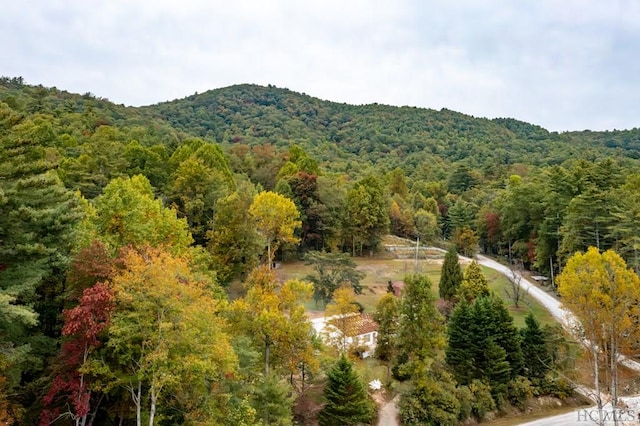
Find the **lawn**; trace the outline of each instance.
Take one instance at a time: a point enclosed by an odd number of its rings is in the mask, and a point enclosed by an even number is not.
[[[366,312],[374,312],[377,301],[387,290],[388,281],[401,281],[405,275],[417,272],[425,275],[431,280],[434,293],[437,298],[442,259],[405,259],[373,258],[355,258],[357,269],[364,272],[365,276],[361,283],[363,287],[363,293],[357,296],[357,301],[363,305]],[[483,267],[483,272],[488,279],[491,290],[504,299],[517,327],[524,327],[524,319],[529,312],[533,313],[541,324],[555,324],[554,319],[546,309],[530,296],[525,296],[524,300],[517,309],[505,292],[505,288],[509,288],[510,284],[506,277],[493,269]],[[313,268],[302,261],[291,261],[283,264],[276,272],[281,280],[295,279],[303,279],[308,275],[314,273]],[[316,305],[314,301],[309,301],[305,305],[311,316],[321,315],[324,310],[323,305]]]

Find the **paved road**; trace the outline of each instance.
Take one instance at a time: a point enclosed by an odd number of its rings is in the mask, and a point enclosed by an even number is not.
[[[524,277],[520,277],[520,286],[531,296],[540,302],[552,315],[558,321],[570,332],[575,334],[580,324],[577,318],[570,312],[562,308],[561,304],[557,299],[533,284]],[[597,424],[598,419],[598,412],[596,406],[577,410],[570,413],[546,418],[524,424],[528,426],[555,426]],[[612,410],[610,405],[604,407],[606,425],[614,424],[613,417],[614,413],[618,418],[618,424],[630,425],[635,424],[640,426],[640,396],[624,397],[619,399],[627,406],[627,411]],[[476,257],[480,264],[498,271],[510,278],[512,273],[508,267],[486,257],[480,255]],[[620,363],[632,370],[640,372],[640,364],[634,360],[621,356]],[[596,391],[584,386],[577,386],[576,391],[593,400]],[[585,345],[589,341],[583,341]],[[603,394],[603,399],[607,398]]]

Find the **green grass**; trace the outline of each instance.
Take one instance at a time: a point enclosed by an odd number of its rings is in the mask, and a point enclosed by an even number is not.
[[[497,271],[483,266],[482,269],[489,282],[490,289],[504,300],[509,311],[514,318],[514,324],[518,327],[524,327],[525,323],[525,319],[530,311],[542,325],[552,325],[557,323],[550,313],[550,312],[539,303],[532,296],[525,294],[523,299],[519,302],[519,307],[516,306],[506,293],[504,289],[510,289],[511,285],[509,281],[504,275]]]
[[[363,287],[363,293],[357,296],[357,301],[363,305],[366,312],[374,312],[377,301],[386,292],[388,281],[401,281],[405,275],[416,272],[424,274],[431,280],[434,293],[437,298],[441,267],[439,262],[432,260],[420,260],[416,263],[413,259],[354,258],[359,270],[364,272],[365,276],[361,283]],[[504,290],[510,286],[506,276],[490,268],[482,267],[483,271],[489,282],[491,290],[505,301],[507,307],[514,318],[514,322],[517,327],[523,327],[525,317],[531,311],[542,325],[556,323],[549,312],[531,296],[526,295],[517,309]],[[313,268],[302,261],[292,261],[284,263],[276,272],[281,280],[295,279],[303,279],[308,275],[314,273]],[[317,306],[312,299],[304,305],[309,312],[323,312],[324,308],[321,304]]]

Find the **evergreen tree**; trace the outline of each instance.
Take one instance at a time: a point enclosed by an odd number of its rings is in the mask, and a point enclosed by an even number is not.
[[[425,275],[407,275],[404,280],[405,286],[400,308],[400,321],[397,345],[398,349],[397,364],[394,368],[394,375],[399,378],[404,379],[423,373],[429,370],[432,363],[439,355],[445,344],[444,333],[444,320],[435,307],[435,298],[431,290],[431,282]]]
[[[4,373],[25,360],[33,330],[27,333],[27,328],[39,323],[41,332],[50,337],[56,336],[61,326],[59,315],[61,308],[59,299],[62,285],[61,277],[68,263],[74,236],[73,228],[81,217],[74,195],[63,186],[55,170],[56,165],[47,160],[45,146],[51,144],[55,137],[49,123],[25,121],[7,129],[0,129],[0,336],[0,357],[10,361],[5,364]],[[31,346],[34,358],[24,364],[25,368],[41,368],[42,364],[35,351],[52,349],[56,345],[38,335],[36,344]],[[14,371],[10,378],[20,378],[19,371]],[[15,385],[12,379],[8,385]]]
[[[439,295],[442,299],[451,300],[456,296],[459,288],[463,280],[463,275],[459,263],[456,247],[452,245],[445,255],[439,286]]]
[[[458,295],[460,299],[465,299],[470,303],[477,298],[483,296],[488,296],[490,292],[487,279],[483,273],[479,265],[476,261],[472,261],[465,271],[463,280],[460,286]]]
[[[552,360],[545,339],[544,333],[534,315],[529,313],[525,319],[525,328],[521,330],[522,342],[522,353],[527,355],[527,362],[524,368],[525,375],[531,379],[544,377],[551,367]]]
[[[446,362],[451,367],[458,384],[469,385],[474,379],[485,380],[490,384],[495,394],[502,393],[506,390],[506,384],[521,372],[523,363],[519,333],[513,324],[513,320],[501,299],[494,296],[487,296],[476,299],[470,307],[466,301],[461,302],[453,311],[448,324],[448,346],[446,350]]]
[[[336,426],[366,424],[370,422],[373,418],[375,411],[374,403],[369,399],[365,387],[352,368],[351,364],[343,353],[333,368],[328,374],[328,382],[323,393],[327,403],[320,413],[318,418],[320,426]]]
[[[282,426],[288,426],[292,425],[293,414],[292,411],[294,400],[291,387],[288,383],[281,381],[273,377],[267,377],[257,386],[254,397],[254,407],[257,413],[262,419],[265,425]]]

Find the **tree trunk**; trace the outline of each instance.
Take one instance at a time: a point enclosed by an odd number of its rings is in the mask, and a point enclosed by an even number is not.
[[[270,342],[268,338],[266,338],[265,341],[265,378],[269,376],[269,364],[270,346]]]
[[[156,406],[157,402],[158,392],[154,390],[153,389],[150,393],[150,409],[149,422],[149,426],[153,426],[154,425],[154,421],[156,410]]]
[[[604,426],[603,411],[603,407],[600,388],[599,379],[599,373],[598,350],[598,346],[596,345],[595,339],[591,341],[593,359],[594,377],[594,385],[596,393],[596,400],[598,412],[598,426]]]
[[[135,397],[133,398],[136,406],[136,416],[137,426],[141,426],[141,390],[142,386],[141,385],[141,381],[138,381],[137,393]],[[132,393],[133,395],[133,391],[132,389]]]

